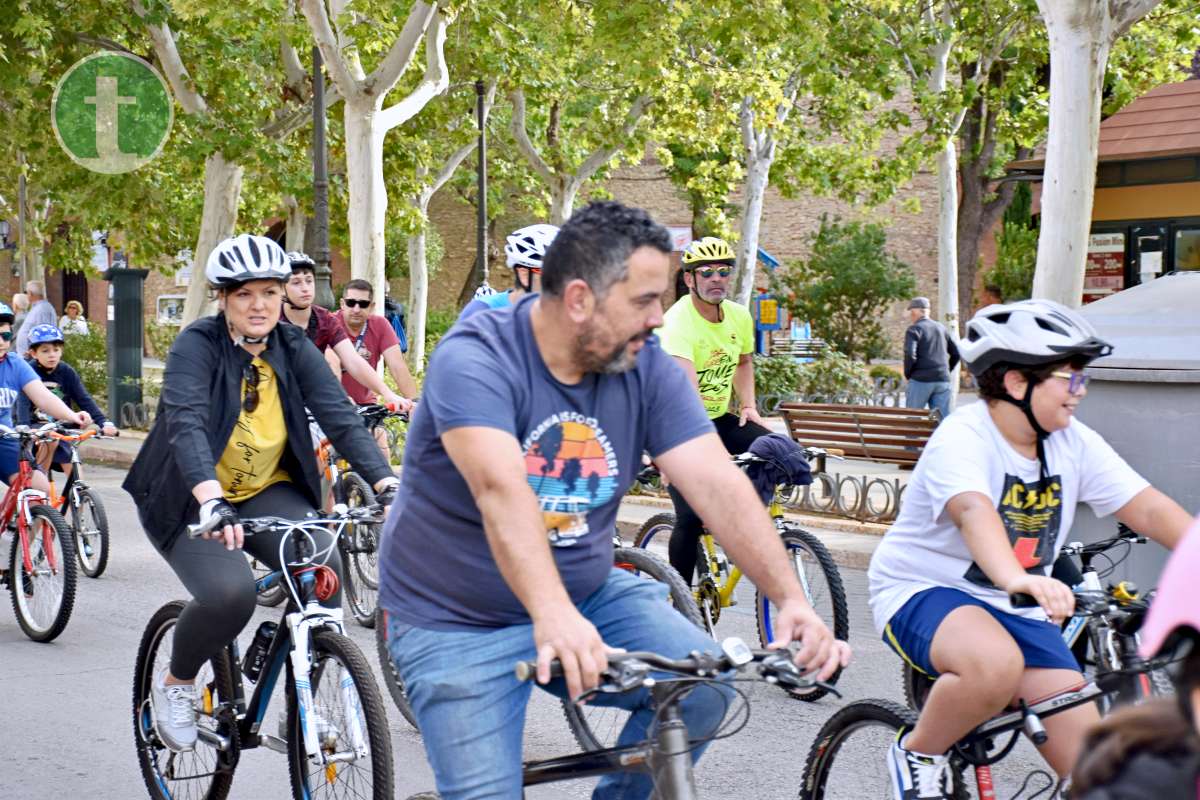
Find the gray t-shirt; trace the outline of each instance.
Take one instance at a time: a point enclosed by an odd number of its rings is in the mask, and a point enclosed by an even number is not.
[[[573,601],[578,603],[599,588],[612,568],[612,537],[619,502],[635,478],[643,451],[655,456],[713,430],[698,397],[682,370],[651,340],[638,355],[636,368],[620,374],[588,374],[576,385],[561,384],[549,372],[534,340],[529,317],[535,295],[510,308],[476,315],[457,324],[439,344],[430,362],[421,400],[413,416],[406,445],[401,489],[382,536],[381,603],[402,622],[431,629],[471,629],[529,623],[529,616],[498,571],[483,530],[481,517],[466,483],[445,452],[439,437],[455,427],[480,426],[503,430],[517,439],[524,453],[527,480],[538,499],[557,568]]]

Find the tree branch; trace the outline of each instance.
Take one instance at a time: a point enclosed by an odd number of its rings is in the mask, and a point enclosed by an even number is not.
[[[510,93],[510,101],[513,107],[513,112],[510,127],[518,148],[526,158],[535,171],[549,184],[555,180],[556,176],[554,172],[543,158],[529,137],[526,122],[526,110],[524,92],[519,87]]]
[[[747,96],[743,98],[738,116],[743,146],[747,153],[746,166],[749,167],[758,157],[758,143],[754,128],[754,114],[751,97]]]
[[[434,178],[421,192],[422,210],[427,203],[429,199],[441,189],[457,170],[465,159],[477,146],[477,140],[459,148],[448,158]],[[484,123],[488,120],[494,101],[498,83],[495,79],[487,85],[483,106],[483,113]]]
[[[109,38],[82,33],[77,33],[75,36],[76,40],[82,43],[100,47],[117,52],[126,53],[132,55],[138,55],[125,46]]]
[[[299,0],[301,10],[307,20],[315,41],[321,53],[325,68],[329,73],[334,84],[343,98],[357,98],[362,94],[363,88],[359,80],[353,76],[340,50],[324,4],[324,0]]]
[[[296,51],[287,35],[287,27],[286,23],[280,30],[280,53],[285,75],[285,85],[302,101],[307,100],[307,83],[308,73],[302,65]],[[294,4],[291,0],[286,3],[285,22],[290,22],[294,15]]]
[[[259,132],[269,138],[283,140],[304,127],[312,121],[313,109],[311,97],[302,106],[280,116],[259,128]],[[343,100],[335,86],[327,85],[325,90],[326,96],[326,110],[330,109]]]
[[[579,184],[588,179],[598,170],[610,161],[623,147],[625,143],[632,135],[638,123],[652,102],[650,96],[642,94],[634,101],[617,136],[617,145],[598,147],[583,163],[575,173],[575,179]]]
[[[207,114],[207,105],[204,99],[195,89],[179,54],[174,37],[169,27],[165,22],[156,24],[147,20],[148,12],[139,0],[131,0],[132,10],[145,24],[148,33],[153,43],[156,54],[177,99],[188,114],[195,115]]]
[[[447,24],[445,18],[436,8],[426,36],[426,71],[419,84],[407,97],[381,112],[379,119],[383,131],[387,131],[409,120],[425,106],[431,99],[444,92],[449,84],[449,74],[444,52]],[[396,83],[394,79],[388,89]]]
[[[1110,44],[1123,35],[1137,22],[1157,6],[1162,0],[1110,0],[1109,7],[1113,26],[1110,38]]]
[[[407,69],[413,60],[422,38],[431,24],[435,25],[442,24],[442,42],[444,38],[445,21],[436,4],[431,5],[425,2],[418,1],[413,5],[402,31],[383,60],[364,82],[364,89],[369,94],[375,94],[382,99],[394,86]],[[427,47],[427,64],[431,62]],[[439,43],[438,50],[440,55],[441,47]],[[429,77],[429,69],[425,77]],[[437,91],[429,97],[437,95]]]

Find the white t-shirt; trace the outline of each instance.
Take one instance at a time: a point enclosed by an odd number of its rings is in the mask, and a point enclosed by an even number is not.
[[[1048,575],[1073,522],[1076,504],[1085,501],[1099,517],[1113,514],[1149,485],[1094,431],[1074,418],[1067,428],[1049,435],[1045,445],[1049,477],[1041,483],[1038,460],[1023,457],[1004,439],[992,420],[984,401],[958,409],[938,427],[921,456],[905,493],[899,516],[874,553],[869,569],[870,601],[876,627],[882,635],[885,626],[912,596],[931,587],[957,588],[1007,613],[1046,620],[1041,608],[1013,609],[1005,592],[995,588],[971,556],[963,536],[944,509],[951,498],[966,492],[979,492],[993,499],[1018,559],[1029,573]]]

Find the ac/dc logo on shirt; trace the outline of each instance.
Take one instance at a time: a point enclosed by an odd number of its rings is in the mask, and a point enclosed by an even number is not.
[[[1045,569],[1053,562],[1062,516],[1062,489],[1060,476],[1052,476],[1027,484],[1014,475],[1006,475],[1003,493],[997,508],[1015,555],[1023,568],[1028,572]],[[996,588],[977,563],[972,563],[964,576],[968,581],[984,587]]]

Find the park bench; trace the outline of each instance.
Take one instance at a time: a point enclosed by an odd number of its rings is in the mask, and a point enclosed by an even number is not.
[[[937,424],[936,415],[924,410],[891,407],[812,403],[784,403],[779,408],[779,414],[784,417],[791,438],[800,445],[841,449],[848,458],[896,464],[906,469],[914,466]]]
[[[828,347],[827,343],[820,339],[793,339],[781,337],[773,337],[770,341],[770,356],[790,356],[794,358],[818,358]]]

